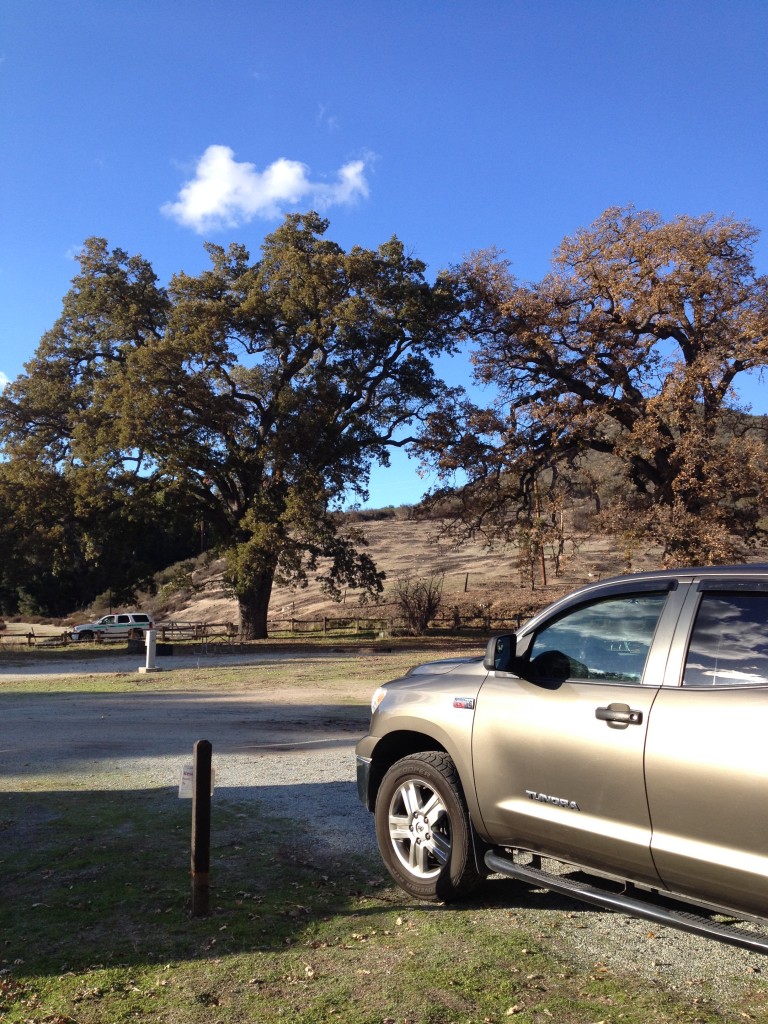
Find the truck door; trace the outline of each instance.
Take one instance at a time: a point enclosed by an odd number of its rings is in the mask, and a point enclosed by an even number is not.
[[[757,582],[702,580],[691,594],[673,650],[667,685],[659,692],[648,732],[646,767],[649,805],[653,828],[652,854],[664,884],[671,890],[746,912],[768,914],[768,686],[768,591]]]
[[[644,750],[649,718],[662,678],[668,647],[659,638],[657,628],[666,605],[679,603],[677,594],[657,583],[657,589],[603,594],[544,621],[520,639],[515,673],[491,672],[478,695],[473,736],[473,758],[478,799],[486,829],[496,844],[535,849],[558,858],[605,868],[657,885],[658,877],[650,854],[651,830],[644,780]],[[672,623],[676,615],[669,611],[665,618]]]

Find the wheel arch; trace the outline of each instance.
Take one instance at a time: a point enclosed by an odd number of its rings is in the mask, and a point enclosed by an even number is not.
[[[423,751],[441,751],[450,755],[450,751],[433,737],[417,731],[399,730],[386,735],[378,742],[373,753],[368,780],[367,802],[370,810],[375,806],[377,794],[384,776],[392,765],[402,758]]]

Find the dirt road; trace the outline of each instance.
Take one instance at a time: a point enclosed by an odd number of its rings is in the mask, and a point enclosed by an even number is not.
[[[111,653],[99,652],[98,656],[85,656],[65,660],[60,657],[40,655],[32,658],[25,656],[0,662],[0,684],[5,680],[38,679],[69,676],[76,677],[121,673],[138,673],[138,669],[147,665],[144,654],[127,653],[123,647]],[[258,665],[266,660],[273,661],[282,657],[288,658],[293,655],[271,652],[267,654],[218,653],[214,655],[206,654],[202,647],[188,653],[157,657],[156,664],[160,670],[187,669],[233,665]]]

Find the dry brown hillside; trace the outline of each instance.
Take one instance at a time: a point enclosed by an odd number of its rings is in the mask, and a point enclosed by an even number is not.
[[[552,559],[546,559],[547,585],[543,585],[538,565],[533,590],[520,569],[516,550],[500,546],[490,549],[477,540],[456,547],[440,535],[440,523],[402,517],[359,523],[368,543],[368,551],[387,576],[383,598],[378,607],[360,605],[358,593],[350,590],[340,604],[332,601],[315,582],[304,589],[275,588],[270,609],[270,620],[301,620],[360,615],[384,618],[395,614],[392,602],[393,583],[402,576],[428,577],[439,575],[443,580],[442,614],[450,617],[455,607],[463,621],[488,614],[487,605],[493,619],[503,619],[533,605],[542,605],[581,584],[624,571],[628,565],[627,553],[613,537],[580,535],[567,544],[560,577],[556,575]],[[195,570],[193,577],[199,592],[161,593],[155,600],[157,618],[213,623],[237,622],[237,602],[226,597],[221,586],[222,561],[214,561]],[[658,552],[632,552],[631,567],[634,571],[659,565]]]

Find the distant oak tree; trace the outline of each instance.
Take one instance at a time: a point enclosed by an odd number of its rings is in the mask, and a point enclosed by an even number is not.
[[[451,486],[460,471],[466,480],[454,505],[465,530],[512,537],[520,522],[535,520],[533,497],[538,482],[544,508],[547,488],[582,466],[589,472],[611,466],[618,483],[605,514],[615,529],[662,546],[666,563],[721,562],[741,556],[756,537],[767,485],[765,427],[757,418],[740,415],[734,386],[740,373],[761,371],[768,361],[768,279],[756,273],[752,258],[756,232],[749,224],[729,218],[680,216],[666,223],[657,213],[610,208],[591,226],[564,240],[554,254],[552,272],[535,284],[518,282],[499,251],[477,252],[454,271],[464,304],[464,336],[474,342],[475,380],[491,387],[494,400],[485,406],[458,399],[432,416],[423,451]]]

